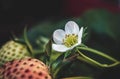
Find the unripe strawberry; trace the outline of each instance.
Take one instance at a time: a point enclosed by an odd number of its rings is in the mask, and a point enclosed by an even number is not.
[[[15,59],[20,59],[26,56],[29,56],[29,53],[26,46],[20,43],[16,42],[12,40],[9,41],[5,44],[4,44],[0,50],[0,65],[2,65],[7,62]]]
[[[48,72],[48,67],[41,61],[37,59],[31,58],[24,58],[20,60],[16,60],[9,62],[8,62],[3,66],[3,70],[1,72],[1,76],[2,74],[1,78],[4,79],[51,79],[51,77]]]

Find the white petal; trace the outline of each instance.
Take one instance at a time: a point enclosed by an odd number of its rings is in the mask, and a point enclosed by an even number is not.
[[[82,39],[79,39],[77,45],[80,45],[82,41]]]
[[[65,32],[63,30],[59,29],[55,31],[54,31],[53,35],[53,39],[56,44],[60,44],[63,43],[63,39],[65,38]]]
[[[52,49],[59,52],[64,52],[68,50],[70,49],[63,45],[52,44]]]
[[[70,21],[66,23],[68,24],[65,25],[65,30],[66,34],[78,34],[79,32],[79,27],[74,21]]]
[[[78,45],[80,45],[82,41],[82,37],[83,31],[83,27],[81,27],[80,32],[78,34]]]
[[[83,32],[83,28],[82,26],[78,34],[78,40],[81,40]]]

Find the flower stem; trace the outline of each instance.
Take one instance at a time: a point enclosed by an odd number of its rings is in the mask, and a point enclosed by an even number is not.
[[[99,51],[95,50],[91,48],[82,47],[78,47],[77,51],[79,51],[77,52],[81,55],[77,57],[79,58],[78,59],[86,62],[90,64],[95,65],[102,67],[112,67],[117,65],[120,64],[120,62],[110,56]],[[114,62],[113,64],[102,64],[89,57],[85,55],[81,52],[78,50],[79,49],[88,51],[101,56],[110,60]],[[81,56],[82,56],[82,57],[81,58]]]
[[[79,49],[88,51],[101,56],[110,60],[114,62],[118,62],[119,61],[114,58],[104,53],[94,49],[86,47],[78,47]]]

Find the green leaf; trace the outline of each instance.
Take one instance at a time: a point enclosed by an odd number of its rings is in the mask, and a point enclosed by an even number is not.
[[[55,68],[59,68],[58,67],[63,61],[64,57],[64,53],[63,53],[54,61],[53,61],[51,65],[52,71],[55,71],[57,69]]]
[[[68,64],[71,63],[72,60],[70,59],[66,60],[68,59],[64,60],[65,56],[64,58],[65,54],[66,53],[62,53],[51,65],[51,71],[52,73],[54,78],[58,77],[56,75],[59,73],[60,69],[63,69],[61,68]]]
[[[65,51],[64,58],[64,59],[68,57],[72,52],[71,51],[67,51],[66,53]]]
[[[53,70],[57,70],[55,69],[58,68],[60,66],[65,65],[73,60],[73,59],[78,55],[74,53],[74,54],[70,51],[62,53],[58,58],[57,56],[57,60],[56,58],[54,62],[53,60],[53,63],[51,65]]]

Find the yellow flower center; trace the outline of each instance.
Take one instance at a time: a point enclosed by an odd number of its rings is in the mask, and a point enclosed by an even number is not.
[[[63,38],[63,43],[66,47],[70,47],[76,44],[77,42],[78,44],[78,35],[72,34],[68,34],[70,35],[66,35],[65,38],[64,40]]]

